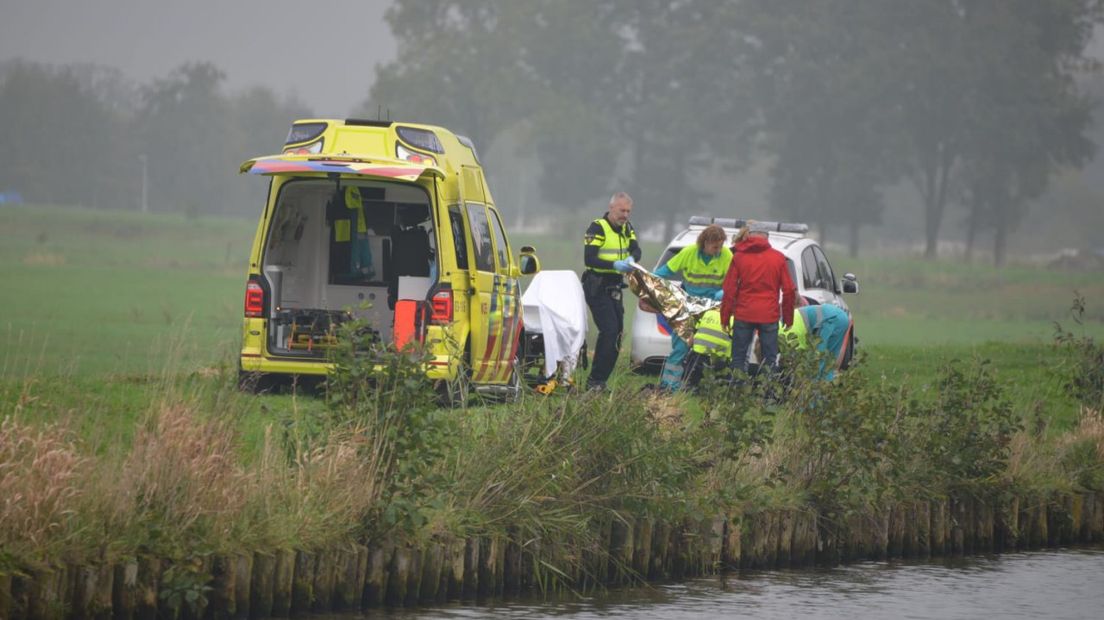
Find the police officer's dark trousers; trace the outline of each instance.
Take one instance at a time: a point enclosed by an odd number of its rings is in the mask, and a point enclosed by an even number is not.
[[[586,301],[598,330],[598,334],[590,377],[587,384],[605,384],[612,372],[619,354],[623,327],[624,311],[620,278],[612,279],[589,273],[585,277],[583,287]]]

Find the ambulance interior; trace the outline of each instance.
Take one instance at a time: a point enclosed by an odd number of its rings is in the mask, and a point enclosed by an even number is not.
[[[416,186],[397,183],[317,179],[291,180],[281,188],[265,243],[262,269],[271,295],[268,350],[275,354],[323,357],[336,342],[336,327],[352,317],[364,320],[372,337],[390,345],[398,332],[400,342],[406,342],[411,332],[419,330],[427,295],[437,276],[436,244],[428,194]],[[397,306],[402,325],[395,324]]]

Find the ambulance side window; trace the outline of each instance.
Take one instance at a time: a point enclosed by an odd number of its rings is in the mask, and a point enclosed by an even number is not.
[[[495,272],[494,253],[491,238],[491,233],[484,206],[476,204],[467,204],[469,225],[470,225],[475,258],[476,270],[490,272]]]
[[[495,245],[498,258],[499,273],[508,275],[510,270],[510,251],[500,219],[499,215],[494,209],[490,209],[494,225],[493,229]]]
[[[449,218],[455,252],[455,258],[458,269],[469,269],[466,239],[462,214],[458,206],[451,206],[449,209]]]

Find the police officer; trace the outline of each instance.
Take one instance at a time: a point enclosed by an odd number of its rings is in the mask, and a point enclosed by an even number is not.
[[[632,199],[626,192],[618,192],[611,197],[607,213],[590,224],[584,236],[584,270],[582,284],[586,301],[598,330],[598,334],[590,377],[587,383],[588,389],[604,389],[618,357],[623,329],[624,310],[621,291],[625,286],[622,275],[630,270],[633,262],[640,260],[641,252],[636,235],[629,221],[633,205]]]

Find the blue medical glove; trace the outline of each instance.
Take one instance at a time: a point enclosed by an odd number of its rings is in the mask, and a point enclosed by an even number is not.
[[[617,260],[613,262],[613,266],[615,270],[621,273],[626,273],[631,270],[631,259],[627,260]]]
[[[714,292],[712,296],[713,300],[718,301],[722,301],[723,299],[724,293],[723,289],[719,289],[715,292]]]

